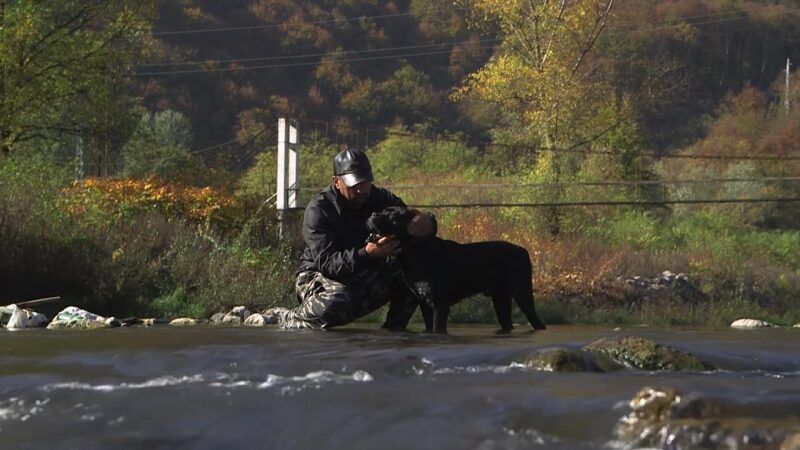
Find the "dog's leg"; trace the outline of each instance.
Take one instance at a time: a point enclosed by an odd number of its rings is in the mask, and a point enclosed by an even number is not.
[[[491,291],[491,295],[494,308],[498,322],[501,328],[499,332],[508,333],[513,329],[512,318],[512,299],[506,287],[501,287]]]
[[[434,305],[433,310],[433,317],[434,327],[433,331],[436,333],[447,333],[447,321],[449,313],[449,305],[445,303],[444,304]]]
[[[520,309],[523,313],[534,329],[539,330],[547,329],[545,325],[541,320],[535,310],[532,283],[532,267],[527,250],[521,247],[517,247],[516,255],[510,263],[509,277],[510,293]]]
[[[425,332],[433,332],[433,309],[429,306],[427,302],[423,300],[419,303],[421,313],[425,324]]]

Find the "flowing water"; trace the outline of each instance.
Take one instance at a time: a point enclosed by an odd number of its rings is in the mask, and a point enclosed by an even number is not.
[[[490,326],[452,327],[449,335],[380,333],[367,323],[354,328],[323,332],[283,332],[266,328],[135,328],[93,331],[0,331],[0,449],[204,449],[239,448],[302,449],[337,448],[362,449],[502,449],[525,448],[585,449],[609,448],[615,422],[629,411],[628,401],[643,386],[664,385],[729,401],[756,417],[800,418],[800,329],[733,330],[721,329],[631,328],[616,332],[610,327],[554,326],[537,333],[516,330],[511,336],[495,336]],[[529,352],[555,346],[580,347],[596,339],[623,333],[644,336],[698,356],[723,370],[701,373],[626,371],[607,373],[558,373],[535,371],[519,364]]]

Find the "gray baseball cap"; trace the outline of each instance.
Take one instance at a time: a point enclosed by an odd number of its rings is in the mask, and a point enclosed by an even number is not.
[[[338,153],[334,158],[334,175],[340,177],[347,187],[352,187],[361,182],[374,180],[370,163],[366,155],[363,151],[355,149],[347,149]]]

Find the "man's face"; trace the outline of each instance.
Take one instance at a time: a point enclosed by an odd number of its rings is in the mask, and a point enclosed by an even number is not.
[[[365,181],[357,184],[349,188],[339,177],[335,176],[333,178],[333,183],[342,196],[346,199],[348,206],[359,208],[365,204],[369,196],[372,186],[372,181]]]

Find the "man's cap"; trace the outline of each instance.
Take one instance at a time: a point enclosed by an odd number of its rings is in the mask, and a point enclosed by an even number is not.
[[[343,181],[347,187],[352,187],[359,183],[366,181],[374,181],[371,166],[366,154],[363,151],[355,149],[347,149],[338,153],[334,158],[334,175],[339,177]]]

